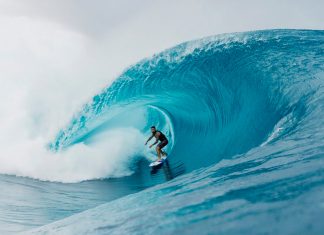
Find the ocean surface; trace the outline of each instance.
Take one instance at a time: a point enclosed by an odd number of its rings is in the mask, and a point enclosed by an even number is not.
[[[84,162],[95,174],[81,171],[71,177],[48,176],[44,174],[0,175],[0,234],[7,234],[126,234],[311,234],[324,235],[324,31],[304,30],[268,30],[218,35],[184,43],[147,58],[128,68],[109,86],[104,88],[87,103],[80,110],[63,129],[57,131],[56,138],[48,141],[47,150],[55,155],[77,149],[98,149],[109,145],[103,162],[96,164],[97,157],[93,157],[93,163]],[[166,149],[169,154],[168,160],[160,168],[151,170],[147,165],[155,158],[154,151],[143,145],[153,124],[164,132],[170,141]],[[78,159],[78,151],[72,152],[74,158]]]

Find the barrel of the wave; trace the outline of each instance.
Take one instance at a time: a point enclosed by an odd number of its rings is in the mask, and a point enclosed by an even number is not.
[[[120,113],[130,113],[139,107],[147,110],[144,116],[145,121],[131,124],[143,133],[147,133],[146,128],[153,124],[149,119],[155,119],[158,126],[158,120],[164,120],[163,116],[146,108],[153,107],[164,112],[172,124],[172,147],[170,153],[169,161],[183,161],[188,171],[213,164],[225,158],[231,158],[238,154],[243,154],[267,141],[278,123],[286,117],[293,116],[292,123],[298,122],[304,114],[306,100],[301,97],[308,97],[314,90],[303,81],[318,81],[318,74],[322,73],[323,61],[319,55],[323,54],[323,48],[321,44],[322,32],[314,31],[293,31],[279,30],[277,31],[264,31],[218,36],[182,44],[142,61],[126,70],[113,84],[95,97],[71,123],[56,140],[61,145],[68,145],[77,139],[91,138],[94,129],[104,124],[110,128],[118,124],[128,126],[130,118],[116,122],[111,116],[112,112],[117,118]]]

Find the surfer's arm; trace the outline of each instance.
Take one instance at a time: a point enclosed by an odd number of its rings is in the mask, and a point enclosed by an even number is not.
[[[154,136],[156,137],[156,141],[150,146],[150,148],[158,143],[158,141],[160,134],[158,131]],[[153,136],[152,135],[152,137],[153,137]]]
[[[145,145],[155,136],[153,135],[151,135],[146,142]]]
[[[158,143],[158,139],[156,139],[156,140],[153,144],[149,146],[150,148]]]

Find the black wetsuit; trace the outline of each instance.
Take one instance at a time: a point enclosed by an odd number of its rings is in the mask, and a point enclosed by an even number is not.
[[[168,144],[168,140],[164,134],[160,131],[157,130],[154,134],[155,135],[158,131],[160,134],[158,139],[160,142],[157,146],[161,149],[167,145]]]

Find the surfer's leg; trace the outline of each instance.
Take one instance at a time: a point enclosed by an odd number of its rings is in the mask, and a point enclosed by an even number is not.
[[[158,160],[161,160],[161,150],[159,146],[157,146],[156,149],[157,154],[158,158]]]
[[[163,148],[169,143],[167,142],[169,141],[165,140],[163,141],[158,145],[160,148],[161,154],[164,156],[168,155],[165,153],[167,152],[165,152],[161,149]]]

